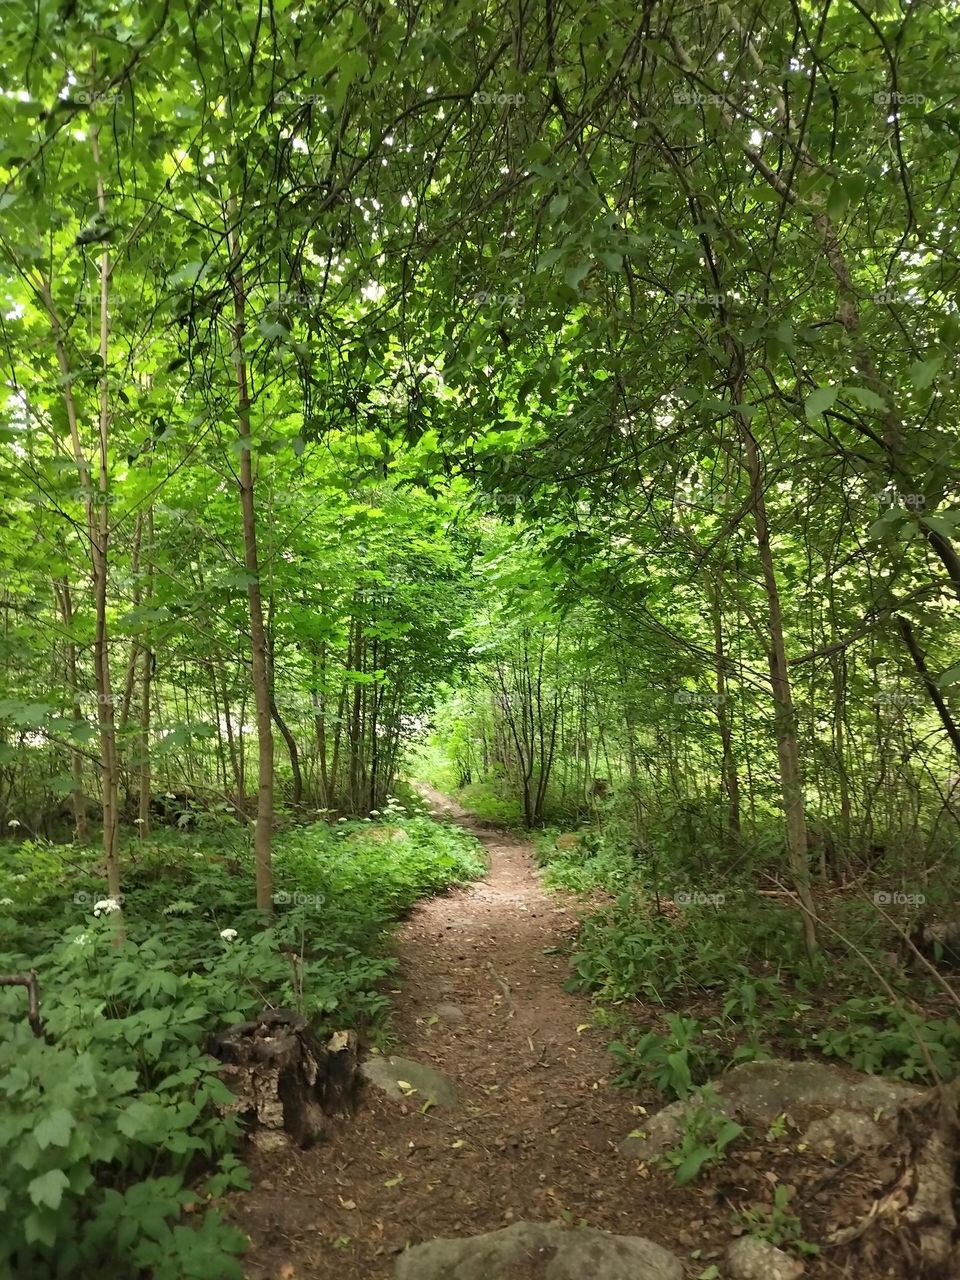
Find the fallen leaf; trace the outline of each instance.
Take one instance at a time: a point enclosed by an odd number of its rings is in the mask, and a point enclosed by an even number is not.
[[[394,1187],[402,1183],[404,1179],[403,1175],[400,1174],[393,1178],[385,1181],[384,1186],[388,1188]]]

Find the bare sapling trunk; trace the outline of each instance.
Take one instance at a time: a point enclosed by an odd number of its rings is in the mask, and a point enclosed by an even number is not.
[[[258,794],[255,836],[256,899],[258,910],[272,915],[272,849],[274,762],[267,647],[257,545],[257,527],[251,440],[251,407],[247,366],[243,351],[246,301],[237,231],[237,202],[231,197],[225,217],[231,266],[230,280],[233,300],[233,320],[231,334],[236,381],[239,436],[241,440],[239,484],[251,643],[251,661],[258,741]]]

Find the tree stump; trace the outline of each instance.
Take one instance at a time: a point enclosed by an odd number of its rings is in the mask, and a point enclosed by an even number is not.
[[[358,1041],[355,1031],[338,1031],[323,1045],[312,1032],[306,1019],[290,1009],[265,1010],[255,1021],[236,1024],[213,1036],[208,1051],[224,1065],[221,1075],[235,1095],[235,1101],[224,1105],[222,1112],[237,1114],[248,1127],[252,1142],[263,1148],[276,1148],[292,1139],[305,1148],[325,1137],[330,1120],[349,1117],[356,1106]]]
[[[960,922],[954,921],[933,923],[918,923],[911,934],[910,939],[913,945],[927,961],[939,969],[960,969]]]

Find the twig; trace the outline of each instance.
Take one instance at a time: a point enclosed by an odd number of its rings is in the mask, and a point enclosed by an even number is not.
[[[28,1005],[27,1018],[36,1037],[42,1037],[42,1031],[39,1013],[39,989],[36,969],[25,975],[0,975],[0,986],[22,986],[26,988],[28,995]]]

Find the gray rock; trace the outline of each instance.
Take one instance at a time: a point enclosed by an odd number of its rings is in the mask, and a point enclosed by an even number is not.
[[[824,1155],[847,1154],[878,1149],[895,1137],[895,1125],[888,1120],[885,1125],[864,1113],[842,1109],[833,1112],[827,1117],[813,1121],[801,1139],[810,1149]]]
[[[399,1100],[411,1099],[419,1104],[426,1100],[435,1106],[456,1107],[460,1101],[456,1086],[450,1078],[431,1068],[411,1060],[394,1056],[374,1056],[366,1060],[359,1069],[365,1079],[392,1099]]]
[[[397,1258],[393,1280],[585,1280],[683,1280],[684,1270],[679,1260],[663,1248],[643,1238],[617,1236],[590,1228],[570,1229],[550,1224],[519,1222],[507,1228],[477,1236],[458,1239],[438,1239],[412,1247]]]
[[[676,1146],[680,1142],[686,1118],[697,1105],[701,1105],[701,1099],[697,1096],[694,1100],[684,1099],[668,1105],[652,1117],[639,1129],[620,1144],[620,1151],[636,1160],[649,1160],[663,1152]],[[711,1109],[719,1115],[732,1115],[732,1110],[718,1094]]]
[[[457,1005],[450,1003],[442,1003],[437,1005],[435,1011],[438,1018],[443,1022],[450,1024],[455,1024],[462,1023],[465,1019],[465,1015],[462,1009]]]
[[[843,1072],[821,1062],[772,1060],[742,1064],[712,1082],[709,1087],[717,1097],[715,1108],[720,1114],[739,1117],[749,1122],[768,1125],[782,1113],[812,1106],[890,1116],[920,1091],[912,1086],[874,1076]],[[698,1094],[662,1109],[644,1127],[644,1136],[626,1138],[619,1148],[628,1156],[643,1160],[676,1145],[688,1115],[705,1101]]]
[[[727,1249],[726,1261],[731,1280],[797,1280],[804,1274],[804,1267],[802,1263],[770,1243],[752,1236],[743,1236]]]

